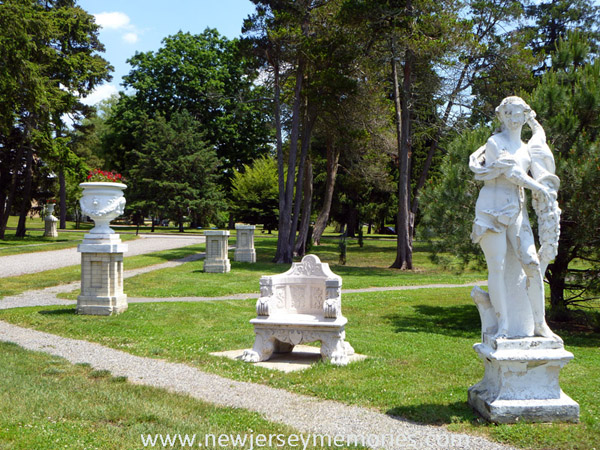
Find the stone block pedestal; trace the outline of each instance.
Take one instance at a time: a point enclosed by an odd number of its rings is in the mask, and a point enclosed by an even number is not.
[[[109,315],[122,313],[127,310],[127,295],[123,293],[123,253],[127,251],[127,245],[122,243],[117,234],[90,234],[85,236],[83,243],[78,246],[78,250],[81,254],[81,292],[77,300],[77,313],[91,315]]]
[[[494,339],[485,333],[483,343],[474,344],[475,350],[484,363],[485,373],[483,380],[470,388],[468,392],[468,403],[486,420],[497,423],[536,422],[554,422],[558,421],[575,422],[579,421],[579,405],[562,391],[559,385],[559,371],[573,358],[573,354],[565,350],[562,342],[558,339],[535,337],[504,339]]]
[[[54,210],[55,206],[54,204],[47,204],[47,214],[44,219],[45,227],[44,237],[58,237],[57,225],[59,220],[53,215]]]
[[[236,225],[237,239],[236,248],[234,254],[234,261],[239,262],[243,262],[256,263],[256,252],[254,246],[254,235],[255,225]]]
[[[213,273],[226,273],[230,271],[230,261],[228,258],[228,240],[230,233],[226,230],[206,230],[204,234],[206,238],[206,257],[204,263],[204,272]]]

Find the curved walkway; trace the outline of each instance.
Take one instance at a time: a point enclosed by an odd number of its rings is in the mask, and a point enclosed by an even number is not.
[[[72,363],[87,363],[97,370],[108,370],[115,376],[126,376],[130,382],[153,386],[188,395],[201,400],[221,406],[241,408],[261,413],[268,420],[288,425],[303,433],[351,436],[377,437],[365,443],[373,443],[372,448],[429,450],[438,449],[507,450],[512,448],[480,437],[450,432],[441,427],[417,424],[368,409],[315,398],[257,384],[237,381],[206,373],[184,364],[167,362],[163,360],[136,356],[82,340],[71,339],[16,326],[0,321],[0,340],[13,342],[29,350],[40,351],[65,358]],[[382,439],[387,439],[382,447]],[[392,436],[394,443],[389,442]]]
[[[39,272],[74,265],[80,264],[81,260],[80,254],[73,248],[66,249],[11,255],[0,257],[0,278]],[[173,249],[205,242],[204,236],[194,235],[183,236],[177,235],[140,235],[138,239],[124,242],[128,245],[128,251],[125,256],[132,256],[159,251]]]
[[[15,343],[29,350],[40,351],[65,358],[72,363],[87,363],[97,370],[108,370],[115,376],[126,376],[130,382],[163,388],[221,406],[241,408],[260,413],[268,420],[290,426],[303,433],[337,436],[364,436],[367,440],[364,445],[373,448],[427,450],[443,449],[484,450],[510,450],[515,448],[493,442],[481,437],[449,432],[445,428],[413,423],[401,418],[387,415],[368,408],[347,405],[333,401],[324,400],[262,385],[237,381],[204,372],[188,365],[151,358],[141,357],[86,341],[67,338],[21,327],[0,321],[0,340]],[[7,297],[0,301],[0,309],[30,306],[61,305],[72,305],[74,301],[58,299],[56,295],[61,292],[69,292],[79,287],[79,282],[75,282]],[[217,297],[147,298],[129,298],[129,302],[207,301],[257,298],[259,294],[250,293]],[[486,282],[479,282],[461,285],[447,285],[437,284],[418,286],[405,286],[343,290],[343,293],[406,290],[433,288],[452,288],[481,285]],[[126,271],[124,276],[128,277],[181,264],[202,258],[205,254],[197,254],[185,258],[139,269]]]

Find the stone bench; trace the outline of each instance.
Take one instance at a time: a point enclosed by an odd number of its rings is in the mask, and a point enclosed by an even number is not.
[[[345,326],[348,320],[341,314],[341,291],[342,279],[331,271],[327,263],[321,263],[316,255],[306,255],[300,263],[293,263],[291,269],[282,274],[260,277],[260,295],[256,307],[258,317],[249,321],[254,325],[255,341],[253,348],[244,352],[242,359],[247,362],[256,362],[268,360],[273,353],[284,353],[291,352],[295,345],[320,341],[322,358],[336,365],[346,365],[354,350],[345,340]]]

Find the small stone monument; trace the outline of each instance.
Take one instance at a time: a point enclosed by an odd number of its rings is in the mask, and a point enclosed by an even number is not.
[[[47,203],[47,212],[45,218],[44,216],[45,228],[44,237],[58,237],[58,233],[57,228],[58,219],[53,215],[55,204],[53,203]]]
[[[226,273],[230,271],[230,261],[228,258],[228,238],[230,234],[228,230],[206,230],[204,234],[206,238],[206,257],[204,263],[204,272],[213,273]]]
[[[234,261],[254,263],[256,262],[256,252],[254,246],[254,235],[255,225],[246,225],[236,224],[237,238],[236,248],[234,254]]]
[[[77,300],[77,314],[96,315],[109,315],[122,313],[127,310],[127,295],[123,293],[123,253],[127,251],[127,245],[122,243],[119,236],[109,227],[110,221],[122,214],[125,206],[125,199],[122,192],[127,186],[121,183],[105,182],[89,182],[79,184],[84,189],[80,204],[82,212],[94,220],[95,225],[85,237],[82,243],[77,247],[82,256],[81,269],[81,292]]]
[[[547,265],[557,254],[560,218],[557,196],[559,180],[555,173],[555,163],[542,126],[535,120],[535,113],[520,97],[507,97],[496,110],[502,126],[484,145],[471,155],[469,165],[476,179],[484,182],[476,204],[476,212],[471,239],[482,247],[488,267],[488,293],[476,286],[471,294],[479,311],[482,324],[482,342],[474,345],[475,350],[484,363],[485,373],[483,380],[470,388],[468,394],[468,403],[487,420],[498,423],[567,421],[578,422],[580,406],[564,393],[559,387],[559,372],[574,356],[565,350],[561,339],[551,331],[545,320],[545,300],[543,280]],[[532,192],[532,203],[538,222],[540,249],[536,251],[533,232],[528,217],[525,188]],[[528,143],[521,142],[521,131],[526,122],[532,130],[532,136]]]

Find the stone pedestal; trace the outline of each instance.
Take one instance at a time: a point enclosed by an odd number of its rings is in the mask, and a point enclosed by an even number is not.
[[[204,263],[204,272],[215,273],[226,273],[230,271],[230,261],[228,258],[228,240],[230,233],[226,230],[206,230],[204,234],[206,238],[206,257]]]
[[[127,251],[127,245],[122,243],[118,234],[100,234],[88,233],[81,244],[77,247],[82,256],[81,263],[81,292],[77,300],[77,313],[89,315],[109,315],[122,313],[127,310],[127,295],[123,293],[123,253]]]
[[[579,405],[561,390],[559,384],[559,372],[573,357],[572,353],[564,350],[563,344],[559,339],[535,337],[504,339],[493,339],[486,333],[483,337],[483,343],[474,344],[475,351],[485,364],[485,374],[483,380],[470,388],[468,394],[468,403],[482,416],[489,421],[497,423],[536,422],[553,422],[558,421],[577,422],[579,418]]]
[[[234,254],[234,261],[239,262],[245,262],[256,263],[256,252],[254,246],[254,235],[255,225],[237,225],[236,223],[237,239],[236,248]]]
[[[57,224],[58,220],[53,214],[55,206],[54,204],[47,204],[47,214],[44,219],[45,224],[45,228],[44,237],[58,237]]]

